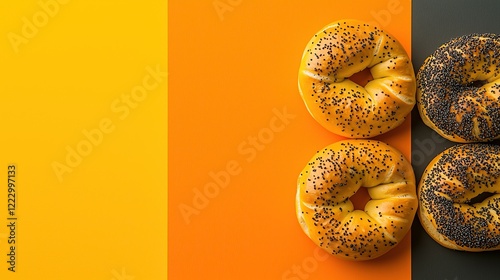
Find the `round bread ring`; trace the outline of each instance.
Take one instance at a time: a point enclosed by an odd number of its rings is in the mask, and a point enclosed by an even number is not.
[[[376,258],[386,253],[400,242],[411,227],[418,205],[414,172],[410,163],[398,150],[380,141],[357,139],[341,140],[317,152],[299,175],[296,198],[296,212],[299,223],[305,233],[313,242],[326,251],[341,258],[353,260],[367,260]],[[366,187],[371,199],[365,205],[364,210],[355,210],[350,198],[362,187]]]
[[[309,42],[303,53],[298,75],[299,90],[303,100],[312,117],[324,127],[335,134],[350,138],[370,138],[386,132],[399,126],[411,111],[415,104],[416,80],[412,64],[405,50],[396,39],[377,27],[355,20],[342,20],[330,24],[320,30]],[[349,77],[368,68],[373,78],[363,87],[350,80]]]
[[[424,229],[435,241],[447,248],[458,250],[475,252],[496,250],[500,249],[500,147],[492,144],[478,143],[474,144],[459,144],[447,149],[435,157],[430,163],[423,174],[418,187],[419,201],[418,215]],[[487,192],[493,194],[482,201],[472,204],[471,200]]]
[[[424,123],[448,140],[460,143],[485,142],[500,138],[500,36],[492,34],[471,34],[453,39],[439,47],[432,55],[427,58],[417,74],[417,106]]]

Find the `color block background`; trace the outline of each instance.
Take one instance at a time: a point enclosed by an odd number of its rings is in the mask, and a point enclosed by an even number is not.
[[[317,150],[341,138],[321,128],[307,112],[297,91],[297,71],[304,45],[314,33],[329,22],[345,18],[355,18],[378,24],[399,39],[412,56],[416,70],[431,52],[451,37],[473,32],[499,32],[496,15],[498,5],[494,0],[466,1],[393,0],[373,1],[271,1],[253,0],[159,1],[117,1],[26,0],[1,2],[0,53],[0,120],[3,131],[0,149],[0,162],[6,182],[8,165],[16,164],[16,273],[8,271],[9,238],[6,183],[0,194],[0,279],[166,279],[177,279],[477,279],[480,270],[482,279],[497,279],[495,270],[499,255],[495,252],[474,254],[451,251],[440,247],[423,232],[417,220],[405,241],[384,257],[370,262],[347,262],[323,254],[301,231],[295,217],[294,195],[298,173]],[[418,178],[429,159],[451,144],[425,128],[415,112],[402,127],[377,138],[398,148],[411,158]],[[168,209],[167,204],[167,141],[169,150]],[[167,87],[169,91],[167,121]],[[167,63],[167,32],[169,42]]]
[[[56,280],[79,279],[126,280],[137,279],[165,279],[167,258],[167,190],[166,186],[167,154],[167,2],[160,0],[132,1],[25,0],[19,1],[0,1],[0,70],[0,125],[2,129],[0,148],[0,279],[51,279]],[[16,273],[9,271],[10,230],[7,226],[7,167],[10,163],[17,165],[16,188]]]
[[[411,43],[411,2],[402,0],[366,1],[262,1],[258,0],[184,1],[169,1],[169,255],[169,279],[353,279],[410,279],[410,235],[396,248],[385,256],[372,262],[355,262],[343,261],[324,254],[302,233],[295,216],[295,204],[296,181],[300,171],[316,151],[341,138],[319,126],[308,113],[300,97],[297,86],[297,74],[302,53],[309,39],[321,28],[332,21],[348,18],[355,18],[378,24],[397,37],[410,53]],[[410,156],[410,124],[409,119],[403,126],[387,134],[377,138],[391,144]]]
[[[414,0],[412,6],[412,55],[415,69],[420,68],[425,58],[432,54],[440,45],[455,37],[472,33],[483,33],[487,32],[500,34],[500,26],[498,22],[498,11],[500,7],[500,2],[491,0],[469,1],[444,1]],[[493,252],[471,253],[454,251],[442,247],[431,239],[417,221],[412,228],[412,279],[418,280],[437,279],[460,280],[489,279],[499,279],[497,268],[500,259],[500,252]],[[418,180],[423,171],[432,158],[445,149],[455,144],[442,138],[435,132],[423,125],[416,109],[412,116],[412,163]],[[494,142],[500,145],[500,140]]]

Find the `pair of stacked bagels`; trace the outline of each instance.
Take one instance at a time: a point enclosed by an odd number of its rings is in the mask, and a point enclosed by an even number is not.
[[[299,175],[296,200],[297,217],[304,232],[319,246],[333,255],[354,260],[366,260],[382,256],[400,242],[410,228],[417,209],[422,226],[432,238],[445,247],[465,251],[500,250],[500,147],[490,144],[480,143],[500,138],[500,37],[490,34],[473,34],[456,38],[445,44],[426,60],[415,78],[412,64],[405,51],[395,38],[378,28],[356,20],[344,20],[329,24],[313,36],[303,54],[299,71],[299,91],[309,112],[322,126],[334,133],[350,139],[337,142],[317,152]],[[431,161],[424,172],[418,186],[418,201],[415,189],[415,177],[411,165],[399,151],[380,141],[366,139],[385,133],[400,125],[416,103],[424,123],[448,140],[465,144],[454,146],[442,152]],[[371,198],[363,210],[355,210],[350,199],[361,187],[366,187]],[[352,75],[368,68],[373,79],[363,86],[353,82]],[[477,197],[485,194],[488,198],[477,201]]]
[[[418,187],[419,197],[419,208],[418,215],[424,229],[437,242],[447,248],[466,251],[480,252],[500,249],[500,147],[489,142],[500,138],[500,35],[487,34],[471,34],[455,38],[442,45],[430,56],[425,60],[417,75],[417,104],[423,122],[443,137],[457,144],[440,153],[432,160],[424,171]]]
[[[350,260],[366,260],[376,258],[386,253],[400,242],[409,230],[417,210],[416,182],[411,164],[402,153],[389,145],[380,141],[368,139],[392,130],[402,123],[415,105],[416,79],[411,61],[401,44],[393,37],[379,28],[357,20],[342,20],[327,25],[314,35],[304,50],[298,76],[300,93],[307,108],[314,119],[329,131],[349,139],[341,140],[326,147],[315,154],[299,175],[296,199],[296,214],[303,231],[317,245],[333,255]],[[362,210],[355,210],[351,198],[362,187],[366,188],[371,199]],[[366,69],[370,70],[373,79],[363,86],[354,82],[353,75]]]

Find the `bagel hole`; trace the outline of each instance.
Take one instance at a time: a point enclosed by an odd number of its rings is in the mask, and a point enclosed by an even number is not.
[[[474,81],[468,84],[469,86],[478,88],[483,86],[484,85],[488,83],[486,80],[477,80],[475,81]]]
[[[360,187],[356,193],[352,196],[351,195],[350,199],[354,206],[354,210],[364,210],[366,204],[371,198],[366,187]]]
[[[480,203],[494,195],[495,195],[495,193],[487,192],[483,192],[470,200],[467,204],[470,205],[477,204],[475,203]]]
[[[347,78],[348,79],[362,87],[364,87],[369,81],[373,80],[373,77],[371,73],[369,68],[365,68],[365,69],[359,72],[358,72]]]

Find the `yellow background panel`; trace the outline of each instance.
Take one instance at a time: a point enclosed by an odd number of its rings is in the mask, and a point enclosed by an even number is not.
[[[162,279],[166,278],[167,246],[166,201],[167,137],[167,2],[159,0],[139,1],[122,0],[96,1],[47,0],[31,1],[0,1],[0,70],[0,126],[2,130],[0,145],[0,181],[4,182],[0,190],[0,279]],[[16,211],[11,217],[8,211],[7,170],[10,164],[16,164]],[[10,234],[8,217],[16,218],[16,272],[9,271]]]

